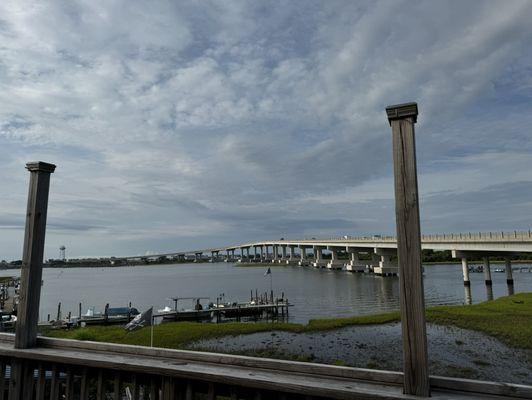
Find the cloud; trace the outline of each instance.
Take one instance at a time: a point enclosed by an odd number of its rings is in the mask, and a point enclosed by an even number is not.
[[[529,164],[532,51],[532,5],[526,1],[509,1],[502,8],[490,2],[430,2],[269,1],[259,4],[244,2],[101,2],[45,3],[5,1],[0,4],[0,154],[4,163],[0,175],[3,184],[0,237],[5,239],[0,251],[13,258],[13,221],[24,215],[27,177],[22,165],[33,158],[58,163],[52,182],[47,243],[52,255],[60,242],[81,255],[143,253],[147,250],[166,251],[281,236],[386,233],[394,232],[391,169],[391,139],[383,109],[389,104],[417,99],[420,109],[417,137],[421,193],[429,211],[453,216],[452,221],[422,212],[425,231],[484,228],[487,217],[470,203],[457,200],[495,185],[515,184],[514,190],[532,180]],[[508,194],[507,203],[525,212],[526,207]],[[450,207],[453,197],[464,208]]]

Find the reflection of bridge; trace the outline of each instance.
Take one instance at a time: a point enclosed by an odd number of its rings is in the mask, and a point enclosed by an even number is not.
[[[342,238],[320,239],[262,241],[217,248],[161,254],[139,257],[123,257],[124,261],[142,258],[152,258],[169,257],[179,260],[185,260],[188,255],[199,261],[206,253],[212,262],[219,261],[265,262],[307,265],[332,269],[341,269],[345,266],[348,271],[361,272],[368,270],[379,275],[396,275],[398,271],[396,259],[397,241],[395,237],[389,236],[354,237],[347,236]],[[504,257],[506,264],[505,270],[508,284],[513,284],[511,257],[521,253],[532,253],[532,235],[530,231],[524,232],[513,232],[461,233],[430,235],[422,235],[421,240],[422,248],[436,251],[451,250],[454,257],[462,259],[464,284],[470,286],[468,261],[482,259],[484,264],[484,273],[486,285],[491,285],[490,257]],[[347,263],[339,259],[339,253],[347,253],[350,257]],[[370,259],[360,259],[359,254],[370,255]],[[324,257],[324,252],[330,252],[330,257]],[[221,258],[220,253],[226,252]]]

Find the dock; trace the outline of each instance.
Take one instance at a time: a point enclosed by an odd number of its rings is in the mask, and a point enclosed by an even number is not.
[[[247,318],[255,320],[264,319],[275,319],[288,317],[288,309],[293,306],[284,296],[284,292],[281,298],[274,298],[273,291],[269,295],[265,293],[259,297],[257,293],[253,297],[253,291],[249,302],[229,302],[223,303],[221,298],[217,298],[215,303],[209,303],[207,307],[200,306],[196,309],[184,310],[178,310],[177,302],[181,300],[193,300],[199,305],[199,299],[210,299],[206,297],[175,297],[168,300],[174,301],[174,309],[162,312],[153,313],[153,318],[161,318],[165,321],[204,321],[209,322],[213,320],[218,323],[227,320],[233,320],[240,321]]]

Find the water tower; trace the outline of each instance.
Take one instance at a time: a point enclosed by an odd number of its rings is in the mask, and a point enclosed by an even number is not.
[[[66,259],[66,248],[63,244],[61,247],[60,245],[60,259],[63,261],[67,260]]]

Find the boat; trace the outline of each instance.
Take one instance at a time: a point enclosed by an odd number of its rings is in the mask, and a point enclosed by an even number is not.
[[[482,273],[484,271],[484,267],[481,265],[477,265],[479,266],[470,266],[468,267],[468,271],[471,273]]]
[[[499,273],[504,273],[506,271],[505,268],[498,267],[494,269],[494,272]]]
[[[173,297],[173,298],[166,299],[175,303],[173,309],[168,306],[158,310],[158,313],[154,316],[163,318],[163,321],[193,321],[212,320],[214,304],[210,302],[205,308],[201,305],[200,300],[209,299],[208,297]],[[193,308],[178,308],[178,301],[191,300],[194,305]]]
[[[104,312],[95,312],[94,307],[90,307],[85,314],[78,318],[76,322],[79,324],[91,325],[108,324],[120,324],[127,323],[140,313],[135,307],[116,307],[112,308],[106,305]]]

